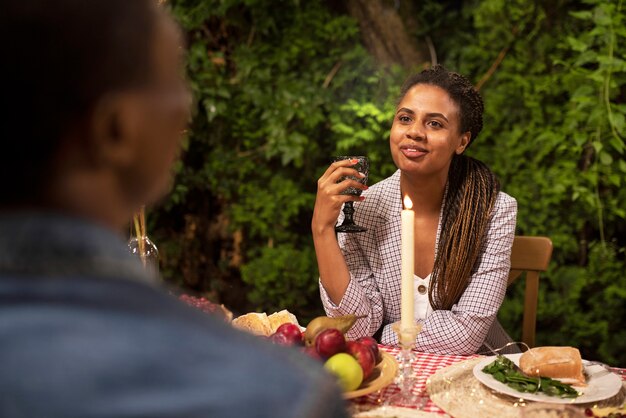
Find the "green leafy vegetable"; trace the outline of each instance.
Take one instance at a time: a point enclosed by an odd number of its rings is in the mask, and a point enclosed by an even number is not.
[[[541,392],[549,396],[553,396],[563,398],[575,398],[580,395],[572,386],[550,378],[544,377],[531,377],[526,375],[509,359],[503,356],[499,355],[496,360],[486,366],[482,370],[483,372],[492,375],[494,379],[520,392],[531,393],[536,393]]]

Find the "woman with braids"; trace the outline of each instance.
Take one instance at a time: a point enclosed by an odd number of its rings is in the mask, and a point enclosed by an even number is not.
[[[482,127],[483,102],[480,96],[467,79],[440,66],[435,66],[408,79],[403,88],[390,133],[390,147],[393,160],[398,169],[393,175],[369,188],[353,180],[338,181],[345,175],[359,175],[348,160],[333,163],[320,178],[312,223],[312,230],[320,274],[320,289],[323,303],[328,316],[351,314],[363,316],[349,332],[348,337],[355,338],[366,335],[376,335],[383,344],[397,344],[397,338],[390,325],[400,320],[401,258],[400,238],[402,201],[405,194],[413,201],[415,214],[415,320],[424,326],[416,341],[416,348],[421,351],[459,355],[475,353],[483,346],[497,348],[511,341],[496,319],[496,315],[505,295],[517,209],[516,201],[501,191],[495,175],[481,162],[465,155],[465,151],[477,137]],[[351,200],[356,202],[355,222],[367,228],[367,233],[335,235],[334,228],[343,203]],[[361,197],[341,195],[348,186],[365,190]]]

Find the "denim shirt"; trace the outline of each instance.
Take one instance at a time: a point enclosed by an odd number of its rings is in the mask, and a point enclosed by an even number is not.
[[[346,417],[345,406],[335,381],[321,366],[293,349],[279,347],[233,329],[222,321],[183,305],[161,289],[156,280],[145,272],[140,262],[129,254],[125,242],[111,231],[86,221],[52,214],[0,214],[0,416],[4,418],[177,417]]]

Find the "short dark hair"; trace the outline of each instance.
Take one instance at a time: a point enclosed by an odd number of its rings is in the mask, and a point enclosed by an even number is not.
[[[156,0],[1,0],[0,5],[0,52],[4,61],[0,69],[0,110],[0,128],[4,148],[0,154],[0,205],[10,205],[36,199],[46,183],[47,172],[63,138],[69,129],[86,117],[94,105],[105,93],[122,90],[145,82],[151,76],[152,44],[156,22]]]
[[[436,65],[431,68],[423,71],[408,78],[403,85],[401,91],[401,98],[403,98],[412,87],[418,84],[427,84],[439,87],[446,91],[454,102],[459,106],[460,114],[460,126],[461,132],[471,132],[470,144],[474,141],[482,129],[483,125],[483,117],[484,106],[482,98],[478,92],[467,78],[457,73],[449,71],[441,65]]]

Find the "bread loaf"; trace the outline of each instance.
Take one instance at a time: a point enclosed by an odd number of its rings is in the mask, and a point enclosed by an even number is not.
[[[276,332],[279,326],[285,323],[292,323],[299,326],[297,319],[293,314],[286,310],[282,310],[282,311],[274,313],[268,316],[269,321],[271,329],[272,329],[272,333]]]
[[[293,314],[286,310],[282,310],[282,311],[274,313],[268,316],[266,313],[249,313],[235,318],[232,322],[233,325],[238,328],[252,333],[256,335],[265,336],[269,336],[275,332],[283,323],[293,323],[299,326],[297,319]]]
[[[561,347],[547,346],[533,348],[527,351],[520,357],[519,364],[520,369],[526,374],[530,376],[535,376],[548,377],[559,380],[565,383],[581,386],[585,386],[585,378],[583,374],[582,360],[579,350],[573,347]]]
[[[264,313],[257,313],[253,312],[240,316],[236,318],[232,321],[233,326],[242,330],[247,331],[256,335],[263,336],[268,336],[272,334],[272,330],[267,315]]]

